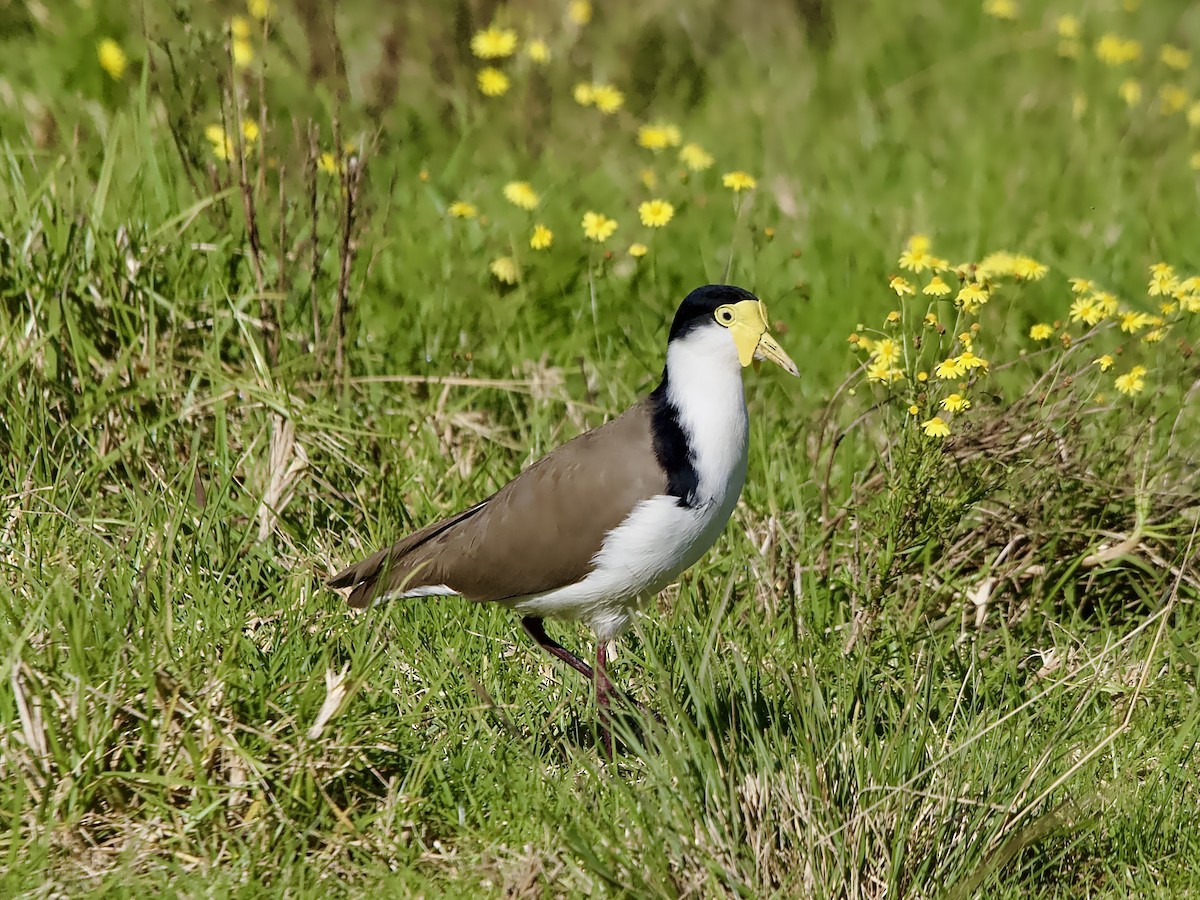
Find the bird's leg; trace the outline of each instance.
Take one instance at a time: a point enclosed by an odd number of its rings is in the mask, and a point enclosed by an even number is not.
[[[544,649],[555,657],[566,663],[579,672],[589,681],[593,680],[593,670],[588,664],[552,639],[545,632],[542,618],[531,616],[521,618],[521,624],[528,634]]]
[[[607,641],[597,641],[597,648],[595,674],[594,678],[599,722],[599,736],[603,758],[608,761],[613,761],[613,745],[610,716],[609,712],[610,698],[614,690],[613,686],[607,675]]]

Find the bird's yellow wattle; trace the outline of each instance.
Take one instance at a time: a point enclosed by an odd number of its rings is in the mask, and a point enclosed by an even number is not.
[[[793,375],[799,375],[796,365],[769,333],[767,315],[765,304],[760,300],[745,300],[729,306],[734,315],[734,321],[728,326],[731,332],[741,365],[747,368],[756,358],[770,360]]]

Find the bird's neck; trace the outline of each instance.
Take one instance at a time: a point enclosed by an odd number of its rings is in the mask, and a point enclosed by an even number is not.
[[[699,346],[693,341],[671,342],[662,380],[652,395],[655,450],[668,473],[668,490],[687,506],[700,506],[715,502],[724,504],[731,490],[735,501],[745,477],[748,425],[740,365],[730,342],[726,339],[715,348]]]

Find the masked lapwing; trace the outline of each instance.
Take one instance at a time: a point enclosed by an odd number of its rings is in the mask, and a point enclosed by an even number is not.
[[[640,605],[678,577],[710,548],[727,523],[743,487],[747,469],[748,423],[741,371],[757,359],[767,359],[798,376],[797,367],[769,333],[765,305],[751,293],[734,286],[710,285],[693,290],[680,305],[670,330],[661,384],[614,420],[559,446],[482,502],[426,527],[338,573],[328,583],[335,588],[350,588],[348,604],[359,608],[390,599],[450,595],[480,602],[497,602],[517,612],[526,631],[545,650],[574,668],[595,685],[603,750],[611,758],[608,706],[614,689],[606,674],[607,645],[627,628]],[[596,633],[596,669],[551,639],[543,628],[544,616],[583,621]]]

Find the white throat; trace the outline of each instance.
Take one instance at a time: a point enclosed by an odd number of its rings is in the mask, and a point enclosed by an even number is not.
[[[690,445],[698,479],[697,502],[724,505],[731,511],[744,483],[747,463],[748,421],[740,363],[730,333],[716,324],[699,328],[669,344],[666,361],[668,398],[679,414],[680,424]]]

